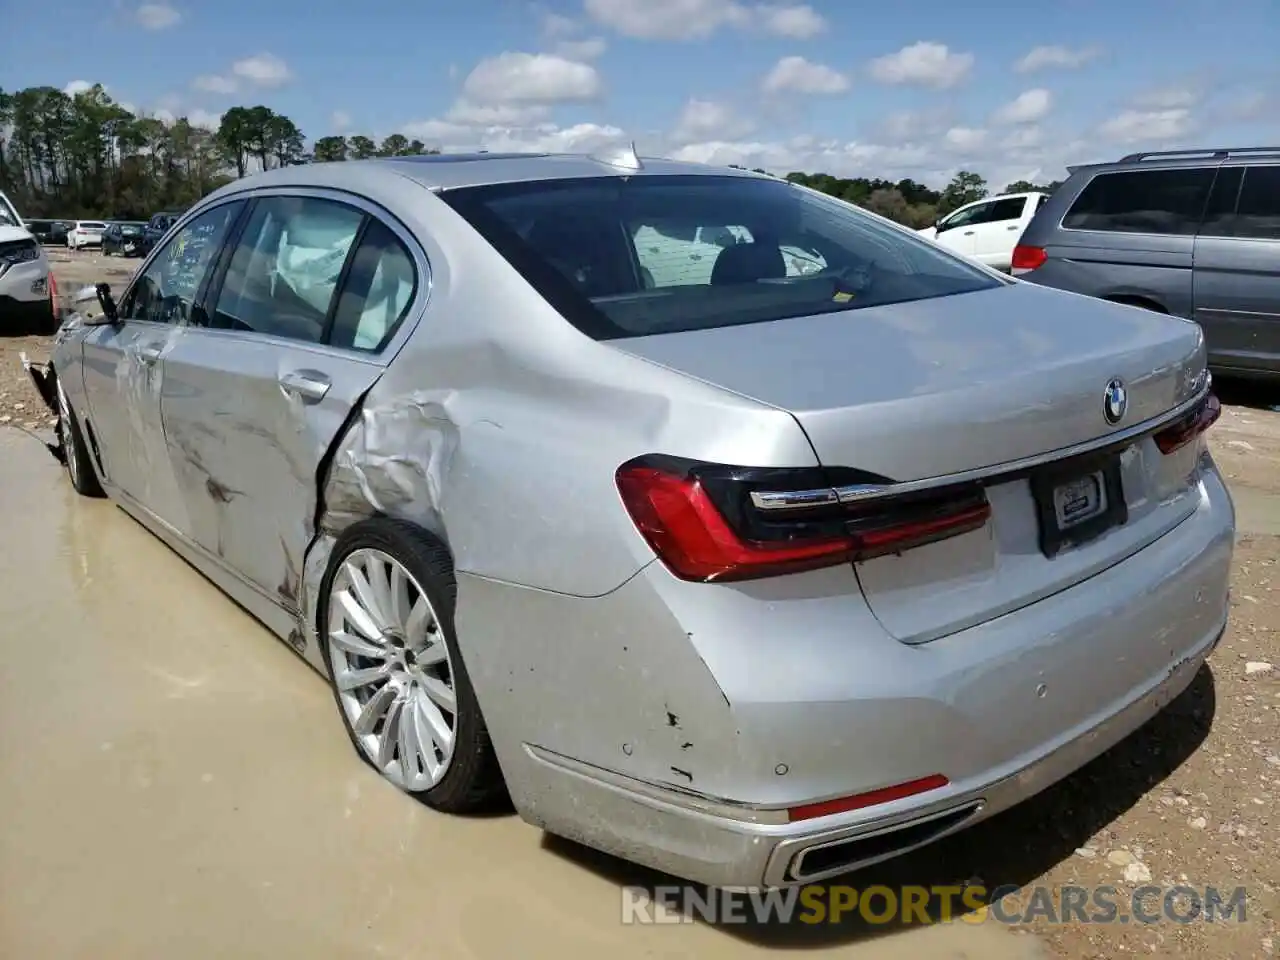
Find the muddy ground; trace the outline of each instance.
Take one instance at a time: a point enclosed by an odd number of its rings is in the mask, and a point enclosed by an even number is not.
[[[584,945],[587,956],[735,956],[792,947],[843,958],[1185,956],[1221,960],[1276,956],[1280,914],[1280,468],[1280,391],[1220,383],[1226,407],[1211,444],[1236,498],[1239,530],[1230,630],[1187,693],[1138,733],[1083,770],[1011,812],[850,882],[1013,884],[1024,902],[1036,885],[1114,886],[1125,894],[1143,884],[1248,889],[1246,923],[1035,924],[1015,931],[959,925],[876,939],[866,929],[623,928],[618,921],[618,888],[648,880],[630,867],[539,836],[513,819],[451,822],[403,800],[350,757],[319,680],[117,510],[71,497],[38,444],[0,426],[0,507],[7,568],[0,580],[0,614],[21,626],[11,636],[50,644],[51,658],[26,642],[0,668],[0,769],[13,802],[0,828],[0,956],[284,956],[409,956],[433,942],[449,957],[563,956]],[[48,338],[0,336],[0,424],[43,432],[49,419],[17,367],[20,349],[44,359]],[[63,295],[101,278],[120,285],[137,262],[54,250],[52,258]],[[435,925],[432,904],[449,916],[443,941],[419,934]],[[50,541],[29,557],[13,545]],[[53,583],[61,584],[57,612],[47,606]],[[203,659],[184,656],[183,644],[208,650]],[[126,615],[150,605],[149,625]],[[437,861],[451,874],[446,884],[428,864]],[[205,953],[187,950],[191,936],[209,946]],[[159,580],[168,588],[158,596],[142,586]]]

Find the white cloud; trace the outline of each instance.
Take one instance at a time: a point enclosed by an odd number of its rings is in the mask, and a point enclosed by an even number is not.
[[[331,114],[329,120],[331,130],[338,134],[345,134],[351,126],[352,120],[350,114],[342,110],[334,110]]]
[[[220,75],[206,75],[197,76],[193,82],[195,88],[203,91],[223,95],[227,95],[237,92],[238,86],[233,78]]]
[[[1015,72],[1026,73],[1052,68],[1076,69],[1098,58],[1102,53],[1102,48],[1095,46],[1072,48],[1061,45],[1036,46],[1014,64]]]
[[[740,117],[730,108],[720,103],[692,98],[685,103],[670,137],[677,143],[687,144],[699,141],[736,139],[750,133],[754,126],[750,121]]]
[[[1007,125],[1025,124],[1039,121],[1047,115],[1052,105],[1052,95],[1047,89],[1035,88],[1024,92],[1010,102],[999,108],[992,117],[995,123]]]
[[[554,12],[550,12],[543,15],[541,31],[545,37],[552,39],[572,36],[580,32],[580,24],[572,18]]]
[[[483,60],[472,70],[463,83],[464,96],[477,104],[497,104],[510,103],[543,104],[590,101],[599,98],[603,92],[603,84],[598,72],[590,65],[550,54],[535,54],[519,52],[506,52]]]
[[[1002,150],[1015,151],[1028,149],[1040,146],[1043,141],[1043,132],[1038,126],[1026,125],[1015,128],[1003,139],[1000,145]]]
[[[446,122],[468,127],[530,127],[547,121],[551,112],[549,107],[536,104],[475,104],[463,99],[456,102],[444,117]]]
[[[957,126],[949,129],[946,133],[944,138],[947,145],[957,150],[964,151],[972,151],[982,146],[986,139],[987,133],[985,129]]]
[[[1197,87],[1186,85],[1173,85],[1151,89],[1143,92],[1134,98],[1134,105],[1140,109],[1157,111],[1192,108],[1200,103],[1203,98],[1202,91]]]
[[[188,121],[192,126],[199,127],[213,131],[217,130],[220,124],[222,114],[209,111],[197,108],[191,111],[187,114]]]
[[[259,87],[278,87],[292,79],[291,71],[283,60],[271,53],[261,53],[233,62],[231,70],[233,76]]]
[[[156,119],[167,125],[172,124],[176,121],[177,117],[176,113],[170,109],[161,107],[152,111],[151,116]]]
[[[135,12],[135,18],[139,24],[148,30],[157,31],[166,29],[175,25],[180,21],[181,16],[177,10],[165,3],[147,3],[139,6]]]
[[[624,131],[615,126],[584,122],[565,127],[547,123],[530,127],[508,126],[471,126],[443,120],[429,120],[407,123],[403,129],[405,135],[419,138],[428,144],[449,152],[465,152],[481,149],[502,152],[595,152],[624,141]]]
[[[1194,128],[1190,110],[1185,108],[1156,110],[1126,110],[1110,118],[1101,124],[1098,131],[1103,137],[1117,143],[1159,142],[1172,140],[1185,135]]]
[[[95,85],[85,80],[73,80],[64,87],[63,92],[68,96],[73,97],[78,94],[89,91]]]
[[[969,53],[952,52],[945,44],[929,41],[921,41],[904,47],[895,53],[879,57],[870,63],[870,72],[873,78],[883,83],[901,85],[913,85],[944,89],[954,86],[966,78],[973,66],[974,56]]]
[[[817,95],[832,95],[846,92],[850,86],[848,78],[832,68],[823,64],[811,62],[800,56],[788,56],[779,60],[762,81],[762,89],[769,94],[788,92]]]
[[[826,29],[826,21],[807,4],[772,3],[745,4],[732,0],[634,0],[585,0],[584,9],[593,20],[624,35],[639,39],[680,41],[706,38],[724,27],[758,31],[794,39],[811,38]]]
[[[809,39],[820,35],[827,27],[826,20],[809,5],[795,5],[793,6],[766,6],[758,7],[756,13],[761,20],[763,29],[769,34],[794,39]]]

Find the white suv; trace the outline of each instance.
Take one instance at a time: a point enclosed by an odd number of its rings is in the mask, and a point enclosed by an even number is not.
[[[23,331],[48,332],[57,327],[56,291],[47,259],[39,243],[30,232],[6,196],[0,191],[0,334]]]
[[[105,222],[84,220],[72,222],[68,231],[66,243],[69,249],[77,249],[87,246],[97,246],[101,247],[103,234],[107,226]]]

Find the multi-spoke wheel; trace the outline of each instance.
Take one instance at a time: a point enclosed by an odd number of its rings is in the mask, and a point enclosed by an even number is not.
[[[55,379],[58,413],[57,428],[60,434],[65,462],[73,488],[82,496],[100,498],[105,495],[94,469],[88,448],[77,420],[60,382]]]
[[[336,545],[320,596],[323,642],[333,690],[349,735],[364,759],[395,785],[439,809],[460,812],[485,804],[503,787],[480,711],[453,635],[453,609],[456,589],[448,553],[441,544],[406,523],[379,518],[353,525]]]

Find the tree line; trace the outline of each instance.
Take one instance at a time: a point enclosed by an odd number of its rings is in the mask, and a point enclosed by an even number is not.
[[[24,217],[143,219],[160,210],[182,210],[232,179],[254,171],[295,164],[439,153],[437,149],[396,132],[379,141],[364,135],[320,137],[308,148],[302,130],[288,117],[262,105],[232,107],[222,115],[217,130],[209,130],[182,117],[170,121],[131,112],[110,97],[100,84],[73,95],[49,86],[27,88],[11,93],[0,89],[0,187]],[[939,192],[910,179],[837,178],[824,173],[790,173],[787,178],[913,227],[925,227],[955,208],[988,195],[986,180],[966,170]],[[1058,183],[1038,186],[1022,181],[1008,185],[1003,192],[1052,191]]]

